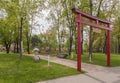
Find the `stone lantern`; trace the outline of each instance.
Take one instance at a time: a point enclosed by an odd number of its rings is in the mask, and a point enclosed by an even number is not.
[[[33,50],[34,54],[33,59],[36,63],[37,62],[40,60],[39,52],[39,49],[38,48],[34,48]]]

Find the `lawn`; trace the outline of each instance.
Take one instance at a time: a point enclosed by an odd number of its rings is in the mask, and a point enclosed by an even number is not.
[[[102,66],[106,66],[106,55],[101,53],[93,53],[93,55],[92,62],[89,62],[88,54],[86,52],[83,56],[82,54],[82,62],[93,64]],[[111,54],[111,66],[113,67],[120,66],[120,55],[116,54]],[[74,56],[73,60],[77,60],[77,56],[75,53]],[[66,57],[69,59],[70,59],[70,57]]]
[[[47,66],[47,61],[43,60],[42,60],[38,62],[37,63],[33,61],[32,57],[28,56],[24,56],[22,60],[20,60],[18,59],[18,55],[12,54],[0,54],[0,83],[33,83],[39,81],[47,80],[57,78],[71,75],[80,74],[80,73],[76,71],[76,69],[61,65],[53,63],[52,62],[50,67]]]

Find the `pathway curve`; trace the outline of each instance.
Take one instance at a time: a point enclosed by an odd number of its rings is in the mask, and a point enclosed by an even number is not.
[[[83,74],[71,76],[64,77],[51,80],[38,82],[36,83],[120,83],[120,67],[111,67],[111,68],[99,66],[98,65],[94,65],[85,63],[82,63],[82,70],[84,70],[88,72],[85,74]],[[77,62],[75,61],[63,59],[55,57],[50,57],[50,62],[58,63],[64,65],[74,68],[77,68]],[[39,55],[41,59],[48,60],[48,57],[47,56]]]

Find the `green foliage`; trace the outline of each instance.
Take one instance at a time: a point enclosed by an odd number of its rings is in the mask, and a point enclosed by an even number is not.
[[[32,30],[36,27],[37,23],[35,23],[35,18],[40,16],[43,11],[41,10],[48,11],[49,9],[49,12],[46,17],[47,21],[51,23],[48,23],[51,25],[47,31],[38,35],[42,43],[35,46],[40,47],[47,49],[56,49],[60,48],[63,52],[66,49],[70,51],[76,51],[77,43],[77,35],[76,22],[75,24],[74,19],[76,16],[72,13],[71,9],[75,7],[86,13],[90,14],[92,12],[92,15],[103,19],[106,20],[111,21],[113,29],[111,37],[111,51],[114,53],[120,53],[120,30],[119,26],[120,22],[119,20],[120,14],[119,9],[120,11],[120,4],[119,6],[120,1],[118,0],[91,0],[92,2],[92,10],[90,8],[90,0],[64,0],[38,0],[0,0],[0,11],[4,11],[5,15],[6,14],[4,17],[0,17],[0,38],[1,36],[0,42],[1,44],[5,44],[5,40],[7,42],[9,42],[9,44],[14,43],[19,39],[19,34],[21,26],[21,18],[23,18],[23,22],[22,25],[23,29],[22,34],[24,45],[23,47],[28,49],[30,46],[30,42],[31,38]],[[99,52],[98,51],[102,52],[103,49],[105,52],[106,44],[106,31],[101,31],[101,33],[100,34],[94,33],[92,33],[93,45],[93,51]],[[90,48],[89,47],[89,45],[86,47],[84,43],[86,43],[88,44],[89,34],[90,31],[87,25],[82,25],[83,27],[83,31],[87,34],[84,34],[86,38],[86,40],[83,40],[84,44],[83,47],[85,47],[84,49]],[[103,25],[102,23],[99,24]],[[63,41],[64,39],[64,43]]]
[[[48,2],[49,4],[50,16],[47,18],[51,18],[53,22],[53,28],[54,26],[58,26],[57,28],[61,30],[62,31],[58,31],[60,32],[58,33],[62,32],[63,27],[65,27],[64,31],[65,29],[67,33],[67,35],[64,35],[66,39],[66,42],[64,46],[66,46],[67,49],[70,49],[71,46],[73,48],[71,49],[76,49],[74,48],[73,47],[76,45],[77,41],[76,42],[77,37],[77,33],[75,28],[76,26],[73,20],[75,17],[73,13],[72,14],[71,9],[75,7],[86,13],[90,14],[91,11],[92,13],[92,15],[109,21],[115,21],[111,19],[114,18],[116,18],[116,15],[119,15],[118,10],[118,0],[115,1],[111,0],[110,1],[106,0],[91,0],[92,2],[92,10],[90,10],[90,0],[85,0],[87,1],[81,0],[70,0],[72,1],[66,0],[59,1],[55,0],[53,0]],[[93,51],[97,50],[96,51],[96,52],[98,51],[102,52],[103,49],[105,53],[106,43],[105,45],[106,41],[106,31],[101,31],[101,33],[100,34],[92,33],[92,39],[94,40],[93,43]],[[84,29],[87,27],[83,25],[83,29],[89,36],[89,29]],[[57,42],[58,44],[60,43],[58,42]],[[88,44],[88,39],[87,42]],[[59,35],[61,34],[57,34]],[[88,36],[87,38],[89,38]],[[84,42],[86,42],[85,40]],[[111,7],[108,7],[109,6]],[[55,12],[57,13],[54,13]],[[57,32],[57,29],[56,30]]]
[[[47,65],[47,61],[41,60],[40,62],[36,63],[33,61],[32,57],[24,56],[23,60],[18,60],[18,55],[12,54],[0,54],[0,82],[3,83],[33,83],[39,81],[52,79],[61,77],[66,76],[78,74],[81,74],[75,70],[77,69],[70,68],[62,65],[61,65],[53,63],[49,63],[52,65],[49,67]]]
[[[31,43],[33,48],[36,47],[37,47],[41,46],[42,42],[37,35],[33,35],[31,39]]]
[[[0,31],[2,32],[0,32],[2,35],[3,39],[0,40],[2,41],[0,42],[5,43],[5,41],[7,42],[11,42],[8,44],[15,43],[17,42],[15,41],[17,41],[21,42],[22,40],[22,35],[24,39],[24,43],[25,42],[27,42],[27,47],[31,47],[29,46],[28,46],[30,42],[31,32],[33,28],[33,22],[34,16],[40,11],[36,10],[39,9],[37,8],[42,9],[44,5],[43,2],[44,4],[44,0],[0,0],[0,7],[1,7],[0,11],[3,11],[3,9],[6,14],[6,17],[1,17],[3,21],[0,23],[1,30]],[[20,31],[21,32],[23,33],[21,35]],[[23,28],[22,31],[21,30],[21,28]],[[25,37],[26,37],[26,41],[25,41]],[[20,44],[19,42],[19,45],[21,48]],[[22,18],[23,20],[20,19]],[[1,18],[0,20],[1,22]]]

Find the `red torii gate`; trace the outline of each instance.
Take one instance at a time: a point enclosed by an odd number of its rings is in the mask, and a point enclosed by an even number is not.
[[[80,10],[73,8],[72,11],[73,13],[77,14],[77,19],[76,17],[74,21],[78,24],[77,28],[78,26],[78,31],[77,29],[78,33],[77,31],[78,37],[78,44],[77,49],[78,47],[77,52],[78,52],[77,55],[77,70],[80,71],[81,71],[81,37],[82,39],[81,34],[81,24],[85,24],[90,26],[102,29],[107,30],[107,42],[106,40],[107,46],[107,66],[110,66],[110,30],[111,32],[110,25],[111,23],[108,21],[103,20],[90,15],[82,12]],[[87,18],[91,20],[95,21],[95,23],[83,20],[82,17]],[[106,26],[100,25],[99,23],[102,23],[108,25]]]

